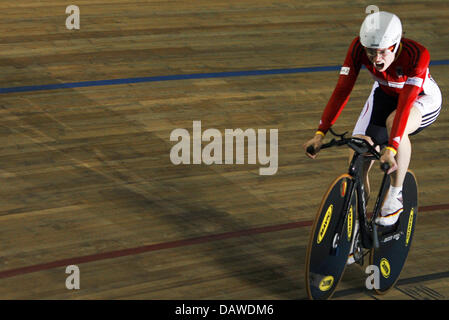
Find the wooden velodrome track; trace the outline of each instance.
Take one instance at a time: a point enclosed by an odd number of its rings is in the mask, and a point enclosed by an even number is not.
[[[349,43],[357,34],[369,2],[272,0],[124,1],[75,1],[81,12],[81,30],[66,30],[66,8],[72,2],[56,0],[36,1],[0,1],[0,90],[0,299],[305,299],[304,264],[310,228],[322,196],[332,180],[347,168],[347,149],[336,149],[321,153],[316,161],[306,159],[301,145],[314,134],[321,113],[334,87]],[[380,9],[396,13],[402,20],[406,36],[424,44],[431,52],[431,73],[443,92],[443,109],[436,123],[413,138],[412,169],[419,180],[419,217],[412,249],[398,284],[387,295],[376,296],[365,288],[365,270],[358,266],[348,267],[333,299],[449,299],[449,135],[449,118],[445,97],[449,96],[449,3],[445,1],[405,1],[401,2],[375,1]],[[259,175],[260,164],[172,164],[170,133],[180,127],[192,132],[193,120],[201,120],[203,129],[278,129],[278,172],[273,175]],[[370,91],[372,80],[363,69],[349,101],[335,127],[339,131],[351,130]],[[65,285],[68,265],[80,267],[80,290],[68,290]],[[267,74],[223,72],[257,71],[268,70]],[[378,176],[373,174],[373,190],[377,192]]]

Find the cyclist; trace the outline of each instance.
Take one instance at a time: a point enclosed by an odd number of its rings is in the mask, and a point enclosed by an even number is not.
[[[343,64],[335,90],[323,112],[319,126],[314,137],[304,144],[305,150],[312,145],[318,153],[327,130],[334,124],[348,100],[362,65],[370,72],[374,80],[372,90],[363,108],[353,131],[353,136],[364,138],[372,144],[376,143],[382,147],[380,162],[390,164],[391,185],[381,210],[381,215],[376,219],[376,223],[383,226],[394,225],[403,211],[402,196],[402,187],[411,157],[411,144],[408,136],[416,134],[434,122],[437,118],[441,109],[442,97],[439,87],[430,75],[429,68],[430,57],[427,49],[415,41],[402,37],[402,27],[400,19],[392,13],[382,11],[368,15],[362,23],[359,36],[352,41]],[[369,187],[368,172],[372,163],[363,170],[366,189],[366,199],[369,195]],[[307,156],[314,159],[317,155],[306,152]]]

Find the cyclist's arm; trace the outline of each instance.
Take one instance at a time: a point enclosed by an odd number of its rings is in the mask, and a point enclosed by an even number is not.
[[[340,71],[340,75],[337,84],[329,101],[323,112],[317,132],[324,135],[335,122],[349,99],[349,96],[353,88],[362,65],[361,61],[363,53],[363,48],[359,41],[359,37],[356,37],[352,42],[349,48],[343,65]]]

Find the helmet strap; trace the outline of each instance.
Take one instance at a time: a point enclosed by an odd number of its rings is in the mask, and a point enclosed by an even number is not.
[[[393,53],[396,54],[396,53],[401,45],[401,44],[400,40],[399,42],[395,44],[395,49],[394,47]]]

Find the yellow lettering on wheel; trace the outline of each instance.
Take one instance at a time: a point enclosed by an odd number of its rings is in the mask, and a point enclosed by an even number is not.
[[[320,244],[324,237],[329,226],[333,210],[333,205],[331,204],[328,208],[321,224],[318,235],[317,244]]]
[[[349,210],[348,219],[348,225],[347,229],[348,235],[348,241],[352,240],[351,239],[352,230],[353,226],[353,207],[351,206]]]
[[[406,238],[406,244],[405,244],[407,247],[411,236],[412,228],[413,224],[414,208],[412,208],[410,214],[408,224]]]

